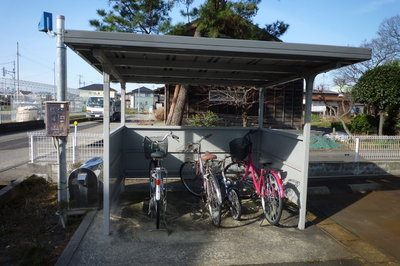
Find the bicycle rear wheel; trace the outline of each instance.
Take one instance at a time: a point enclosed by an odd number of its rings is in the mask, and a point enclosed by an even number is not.
[[[222,199],[220,187],[218,181],[213,173],[210,173],[207,183],[207,201],[208,207],[213,225],[219,227],[221,222],[221,211]]]
[[[240,220],[241,214],[242,213],[241,206],[241,200],[240,200],[238,191],[235,189],[229,189],[228,194],[229,207],[231,215],[235,220]]]
[[[156,229],[159,229],[160,224],[161,208],[161,200],[156,200],[156,207],[155,205],[156,211]]]
[[[261,200],[264,213],[267,220],[271,225],[277,225],[279,222],[282,214],[283,204],[283,200],[281,196],[280,189],[278,182],[278,177],[271,173],[269,173],[264,177],[264,181],[261,188]]]
[[[180,170],[180,176],[182,183],[189,192],[194,195],[198,197],[200,197],[201,194],[203,190],[203,178],[200,173],[198,173],[196,162],[190,161],[189,162],[185,162],[181,165]]]

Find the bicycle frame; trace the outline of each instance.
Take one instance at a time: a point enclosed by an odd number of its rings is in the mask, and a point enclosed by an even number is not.
[[[261,189],[265,181],[264,177],[268,172],[265,168],[259,169],[253,164],[252,158],[252,154],[253,153],[249,152],[247,160],[242,161],[245,163],[246,167],[245,172],[243,176],[240,180],[242,182],[250,172],[252,177],[254,187],[256,192],[258,195],[263,197],[267,196],[266,194],[262,194]],[[277,172],[273,170],[269,170],[272,174],[276,176],[278,181],[279,190],[281,194],[280,196],[283,198],[285,197],[282,180]]]

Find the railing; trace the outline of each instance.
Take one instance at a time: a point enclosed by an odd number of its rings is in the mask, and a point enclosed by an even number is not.
[[[89,133],[72,133],[67,138],[67,147],[66,154],[67,161],[73,163],[80,162],[84,162],[93,157],[102,157],[103,153],[103,134]],[[29,142],[29,156],[31,163],[40,161],[45,162],[57,162],[57,155],[56,140],[51,137],[46,136],[45,132],[40,131],[38,132],[28,132]]]
[[[396,160],[400,159],[400,136],[339,136],[331,137],[331,139],[341,146],[335,150],[347,151],[351,151],[354,155],[354,160],[389,160],[393,159]]]

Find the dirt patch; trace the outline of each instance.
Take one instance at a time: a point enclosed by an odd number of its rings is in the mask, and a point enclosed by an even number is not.
[[[0,199],[0,265],[54,265],[68,243],[74,232],[79,225],[83,217],[81,216],[69,216],[67,227],[64,229],[59,223],[59,218],[56,214],[57,210],[57,186],[48,182],[42,178],[31,176],[16,187],[8,194]]]

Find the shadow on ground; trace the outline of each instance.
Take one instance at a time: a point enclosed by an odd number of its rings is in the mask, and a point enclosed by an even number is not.
[[[179,181],[172,181],[167,184],[167,205],[165,219],[162,220],[162,228],[170,233],[178,231],[211,230],[216,230],[217,228],[213,226],[207,210],[203,201],[187,192]],[[134,183],[126,184],[126,189],[120,199],[121,217],[119,229],[120,235],[129,235],[134,234],[135,230],[150,229],[155,229],[155,218],[148,215],[149,193],[148,189],[149,184],[145,181],[135,181]],[[226,205],[223,207],[222,220],[220,228],[225,229],[244,227],[251,224],[257,223],[263,226],[270,226],[264,218],[261,206],[261,201],[257,198],[242,198],[242,215],[239,221],[232,218]],[[296,228],[298,220],[298,210],[289,206],[284,209],[281,220],[280,227]]]

